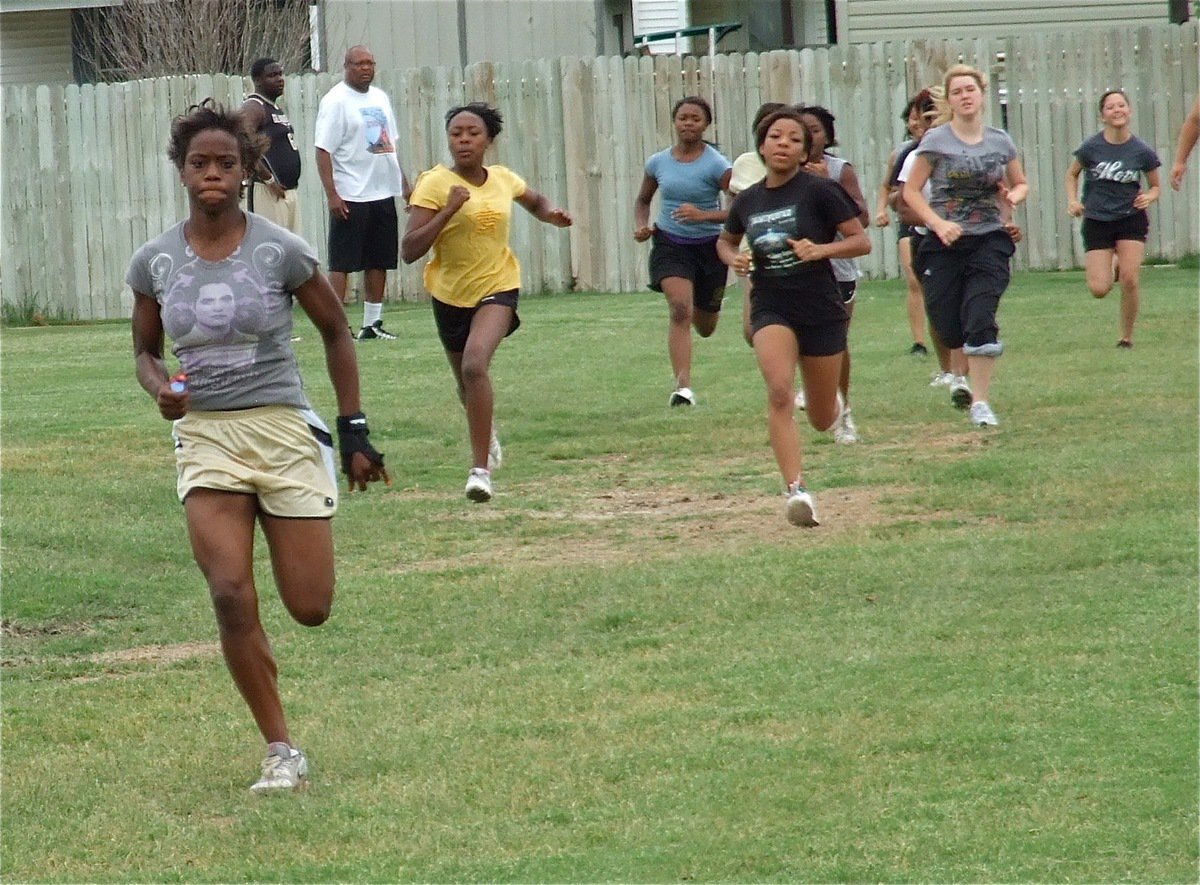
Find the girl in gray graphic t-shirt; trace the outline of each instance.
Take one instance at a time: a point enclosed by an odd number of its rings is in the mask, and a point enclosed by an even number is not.
[[[168,153],[188,194],[188,218],[140,248],[131,261],[126,277],[134,296],[132,320],[136,378],[163,418],[172,422],[178,491],[195,561],[207,581],[226,663],[268,747],[259,778],[250,789],[261,794],[303,787],[308,771],[306,756],[292,743],[277,684],[277,665],[260,618],[254,564],[256,525],[266,538],[279,597],[295,621],[316,627],[328,618],[334,597],[334,552],[331,519],[337,507],[337,480],[333,470],[332,436],[305,398],[290,341],[293,301],[303,309],[320,334],[339,413],[337,427],[343,467],[352,489],[387,477],[382,456],[371,446],[362,409],[355,351],[341,303],[304,240],[238,205],[249,176],[258,163],[266,140],[247,130],[242,116],[207,99],[173,121]],[[170,377],[163,347],[169,335],[185,376]]]
[[[1112,288],[1115,256],[1122,292],[1120,312],[1121,335],[1118,348],[1131,348],[1134,323],[1138,312],[1140,297],[1140,272],[1149,226],[1146,209],[1159,197],[1159,159],[1153,148],[1132,134],[1129,127],[1132,114],[1128,98],[1122,90],[1110,90],[1101,97],[1099,107],[1103,130],[1086,139],[1074,153],[1075,157],[1066,174],[1069,215],[1083,217],[1082,236],[1086,253],[1085,262],[1087,284],[1094,297],[1103,299]],[[1082,173],[1084,180],[1083,198],[1079,200],[1079,180]],[[1149,188],[1140,187],[1143,175]]]
[[[949,123],[930,129],[916,151],[916,158],[903,190],[903,198],[930,231],[920,247],[927,315],[947,347],[965,354],[974,391],[964,383],[951,393],[962,394],[961,405],[965,405],[969,396],[971,423],[980,426],[995,426],[999,422],[988,401],[995,362],[1003,349],[996,320],[997,305],[1009,282],[1014,242],[1006,228],[1012,212],[1028,195],[1028,185],[1013,141],[1005,131],[983,125],[986,79],[982,73],[965,65],[951,66],[943,81],[945,100],[949,108]],[[932,187],[928,200],[921,191],[927,181]]]

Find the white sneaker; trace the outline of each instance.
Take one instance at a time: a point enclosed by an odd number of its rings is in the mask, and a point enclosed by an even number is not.
[[[957,375],[952,378],[950,385],[950,398],[953,405],[958,408],[965,409],[971,404],[972,394],[967,378],[965,376]]]
[[[679,387],[672,394],[669,401],[669,405],[673,407],[678,406],[694,406],[696,401],[693,391],[687,387]]]
[[[837,422],[835,424],[833,433],[835,443],[844,444],[850,444],[859,442],[859,437],[852,417],[850,408],[846,407],[842,411]]]
[[[500,442],[494,425],[491,430],[488,457],[488,470],[491,471],[501,467],[503,460],[503,454]]]
[[[794,403],[797,410],[806,410],[806,397],[805,392],[802,387],[796,392]]]
[[[482,468],[471,468],[465,488],[465,492],[468,499],[477,503],[485,503],[491,500],[493,493],[489,470]]]
[[[978,426],[998,426],[999,422],[997,417],[987,402],[981,401],[977,401],[970,406],[970,418],[972,423]]]
[[[789,487],[786,505],[786,516],[789,523],[798,526],[811,527],[819,525],[815,510],[813,499],[803,486],[795,483]]]
[[[301,750],[294,748],[285,748],[289,755],[280,755],[279,745],[275,745],[276,749],[269,753],[262,763],[260,779],[250,787],[252,792],[263,794],[300,788],[307,784],[308,768],[306,758]]]
[[[929,385],[932,388],[945,387],[949,388],[955,377],[952,373],[939,371],[934,373]]]

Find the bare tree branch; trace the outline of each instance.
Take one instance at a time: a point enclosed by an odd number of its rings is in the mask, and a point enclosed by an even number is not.
[[[311,69],[310,50],[309,0],[127,0],[122,5],[89,10],[81,15],[78,49],[81,58],[99,80],[123,80],[200,73],[248,74],[251,63],[258,57],[269,56],[278,60],[289,73]]]

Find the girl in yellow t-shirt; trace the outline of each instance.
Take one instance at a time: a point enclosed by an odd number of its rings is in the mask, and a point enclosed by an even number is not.
[[[490,362],[501,340],[518,328],[519,265],[509,245],[510,219],[514,200],[540,221],[564,228],[573,224],[569,214],[529,187],[519,176],[501,165],[484,166],[484,154],[503,126],[499,111],[481,102],[452,108],[445,116],[449,150],[455,162],[449,167],[439,164],[419,176],[411,197],[408,225],[401,243],[402,259],[410,265],[432,249],[434,255],[424,270],[424,282],[431,295],[437,329],[455,377],[459,396],[465,407],[473,459],[466,486],[466,497],[480,504],[492,498],[491,470],[500,465],[501,449],[493,425],[494,396],[489,374]]]

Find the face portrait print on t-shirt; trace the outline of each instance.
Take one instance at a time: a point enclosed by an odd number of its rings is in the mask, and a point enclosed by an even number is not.
[[[164,330],[180,348],[197,348],[190,367],[201,368],[209,365],[236,368],[254,365],[259,341],[267,321],[266,308],[268,288],[258,273],[243,261],[235,260],[214,265],[196,259],[185,264],[171,276],[169,288],[161,301]]]
[[[779,209],[748,215],[746,235],[753,253],[756,273],[766,276],[781,276],[790,273],[801,264],[788,240],[797,238],[797,206],[791,205]]]

